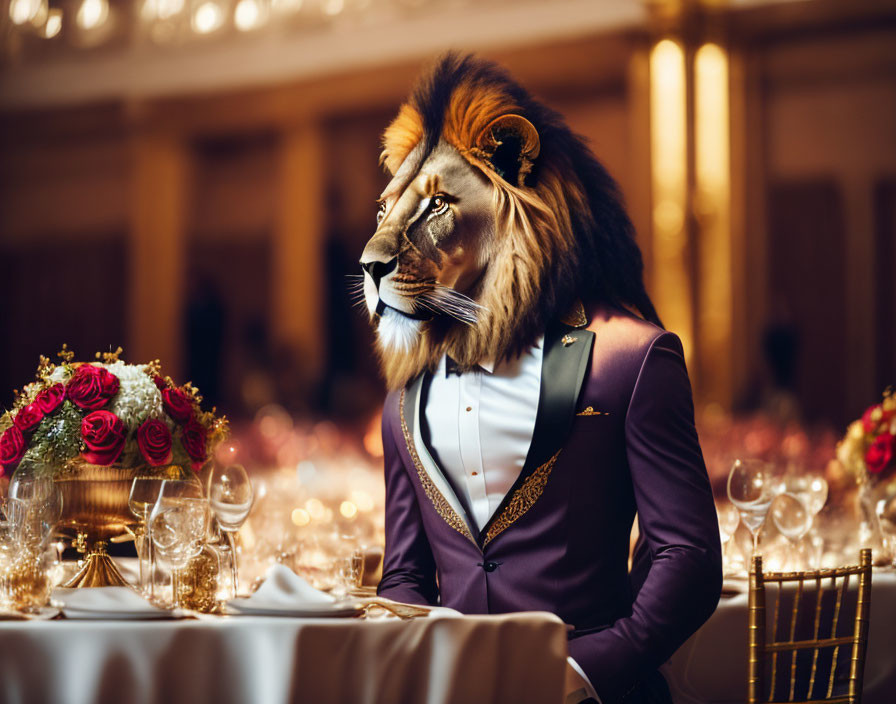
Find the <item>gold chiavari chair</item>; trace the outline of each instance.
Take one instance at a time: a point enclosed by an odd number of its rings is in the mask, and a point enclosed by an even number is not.
[[[799,702],[806,704],[825,702],[860,703],[868,630],[871,587],[871,550],[861,549],[859,565],[826,570],[788,573],[763,573],[761,556],[754,556],[750,578],[749,605],[749,648],[748,703]],[[766,585],[777,583],[773,615],[770,624],[772,639],[767,641]],[[848,620],[840,631],[852,630],[846,635],[837,635],[842,613],[854,609],[851,629]],[[849,590],[851,576],[857,576],[857,589]],[[835,684],[842,690],[846,679],[846,693],[834,694]],[[840,650],[850,648],[848,661]]]

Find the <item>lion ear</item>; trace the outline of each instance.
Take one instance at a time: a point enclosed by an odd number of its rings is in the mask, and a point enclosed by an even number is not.
[[[507,114],[494,119],[482,130],[476,144],[476,150],[480,156],[487,160],[497,173],[508,182],[520,187],[524,186],[526,178],[532,170],[540,151],[540,140],[537,130],[529,120],[517,114]]]

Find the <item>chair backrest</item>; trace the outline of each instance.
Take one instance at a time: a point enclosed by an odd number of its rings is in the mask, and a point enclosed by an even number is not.
[[[748,704],[783,701],[792,702],[837,702],[859,704],[861,700],[863,672],[867,642],[871,587],[871,550],[861,549],[859,565],[826,570],[786,573],[763,573],[761,556],[754,556],[750,578],[749,603],[749,645]],[[770,583],[777,584],[771,628],[767,628],[766,587]],[[835,680],[839,685],[846,675],[841,649],[849,649],[847,692],[834,695]],[[850,622],[841,615],[854,609],[851,633],[838,635],[838,624]],[[854,602],[849,585],[851,576],[858,577]],[[808,592],[815,592],[815,599],[802,597]],[[765,681],[770,658],[770,679]],[[767,629],[772,633],[767,640]]]

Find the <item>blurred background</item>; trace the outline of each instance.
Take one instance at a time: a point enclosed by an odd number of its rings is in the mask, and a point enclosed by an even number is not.
[[[583,135],[623,189],[645,258],[647,284],[663,321],[684,340],[708,461],[714,437],[730,437],[736,418],[764,418],[760,426],[738,425],[738,442],[759,452],[794,436],[790,453],[807,453],[807,437],[826,436],[821,455],[832,456],[833,440],[896,376],[896,1],[766,0],[165,0],[1,0],[0,5],[0,282],[0,405],[31,378],[38,359],[68,343],[82,360],[121,345],[129,362],[161,359],[166,374],[198,384],[207,399],[236,422],[287,417],[331,424],[316,433],[319,445],[338,427],[377,454],[377,411],[383,395],[366,314],[349,302],[346,275],[359,273],[357,259],[374,228],[375,200],[387,179],[378,166],[379,137],[425,63],[445,48],[471,49],[499,61]]]

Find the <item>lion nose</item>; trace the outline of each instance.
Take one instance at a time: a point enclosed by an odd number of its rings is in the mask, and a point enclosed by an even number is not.
[[[398,257],[394,257],[387,262],[377,261],[361,262],[362,267],[371,277],[376,285],[378,286],[381,279],[396,269]]]

